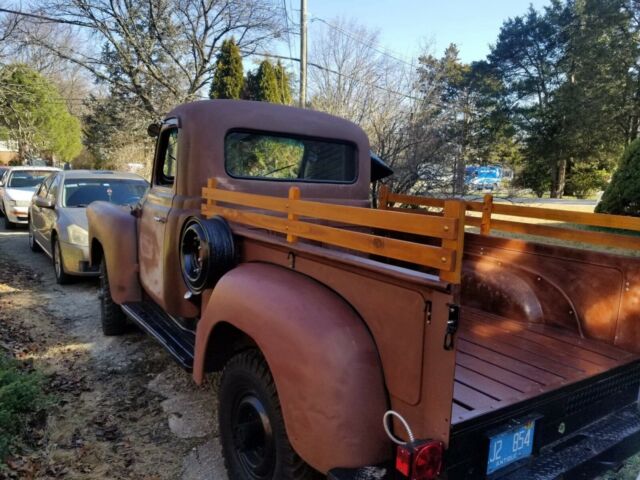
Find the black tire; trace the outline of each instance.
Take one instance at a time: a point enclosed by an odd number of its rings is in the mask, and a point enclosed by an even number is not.
[[[235,247],[233,235],[229,226],[224,218],[217,216],[207,220],[196,217],[188,218],[182,229],[180,239],[180,261],[182,276],[187,286],[192,293],[199,294],[207,288],[214,286],[217,281],[235,265]]]
[[[101,312],[101,325],[104,336],[113,336],[120,335],[126,332],[128,325],[126,316],[119,305],[112,300],[105,259],[103,258],[100,267],[100,290]]]
[[[230,359],[223,370],[218,397],[219,401],[218,416],[223,456],[230,480],[314,480],[320,478],[319,474],[304,462],[294,451],[287,437],[279,400],[274,382],[266,362],[256,349],[242,351]]]
[[[70,283],[73,278],[64,271],[64,265],[62,253],[60,243],[57,237],[54,237],[52,248],[52,257],[54,272],[55,277],[58,284],[63,285]]]
[[[4,228],[7,230],[14,230],[16,227],[16,225],[8,219],[8,218],[5,213],[4,220]]]
[[[29,217],[28,226],[28,238],[29,246],[31,251],[37,253],[42,251],[41,247],[40,246],[35,240],[31,222],[30,218]]]

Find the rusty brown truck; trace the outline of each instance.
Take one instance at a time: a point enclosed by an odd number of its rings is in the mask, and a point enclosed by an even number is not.
[[[221,371],[217,409],[223,453],[231,480],[301,480],[323,475],[333,479],[516,479],[587,478],[617,465],[640,448],[640,258],[621,255],[622,249],[638,252],[640,219],[525,207],[495,202],[489,196],[479,202],[405,196],[380,187],[376,209],[371,207],[371,184],[392,172],[370,152],[367,136],[355,124],[322,113],[266,103],[217,100],[180,105],[154,130],[158,137],[150,189],[137,208],[129,210],[99,201],[88,207],[91,262],[101,266],[102,327],[106,335],[120,334],[131,320],[162,344],[200,385],[207,373]],[[562,240],[554,246],[529,240],[535,236]],[[615,253],[593,250],[593,246],[616,247]],[[522,235],[518,240],[501,233]]]

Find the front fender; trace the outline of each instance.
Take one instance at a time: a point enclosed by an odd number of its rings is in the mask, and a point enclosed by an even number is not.
[[[194,369],[194,379],[201,384],[209,342],[213,342],[217,324],[229,323],[253,339],[264,355],[274,378],[281,404],[288,436],[296,452],[310,465],[321,472],[337,467],[352,467],[379,463],[390,456],[389,442],[382,427],[382,417],[387,408],[387,400],[378,352],[371,336],[360,317],[345,300],[327,287],[304,275],[275,265],[249,263],[240,266],[225,275],[217,285],[198,325]]]
[[[136,218],[126,209],[106,202],[99,201],[91,203],[87,208],[88,230],[91,262],[95,265],[101,261],[100,253],[96,251],[99,245],[106,260],[106,264],[110,285],[111,295],[115,303],[137,302],[141,300],[141,289],[138,273],[137,231]]]

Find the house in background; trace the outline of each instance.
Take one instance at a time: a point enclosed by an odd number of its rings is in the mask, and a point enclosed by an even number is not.
[[[0,165],[7,165],[13,160],[17,161],[19,157],[18,152],[18,142],[13,140],[0,140]]]

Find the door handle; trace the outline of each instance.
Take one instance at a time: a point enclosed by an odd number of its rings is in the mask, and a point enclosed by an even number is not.
[[[167,220],[166,217],[155,216],[153,217],[154,221],[161,223],[166,223]]]

